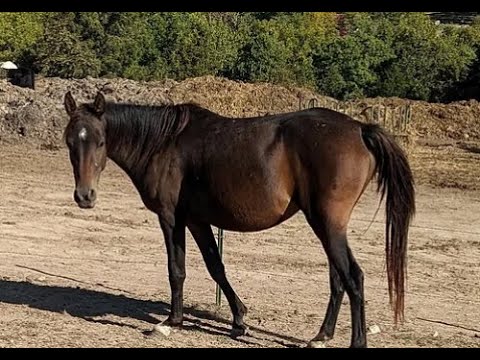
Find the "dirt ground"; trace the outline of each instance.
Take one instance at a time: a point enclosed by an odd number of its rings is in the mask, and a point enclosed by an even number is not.
[[[0,347],[303,347],[317,332],[325,312],[329,294],[327,261],[318,241],[300,214],[274,229],[258,233],[226,233],[224,258],[230,282],[250,310],[245,320],[251,329],[251,335],[234,340],[228,336],[231,316],[225,298],[219,311],[215,305],[215,287],[190,236],[187,241],[187,279],[185,285],[186,322],[183,329],[174,331],[168,338],[142,335],[167,315],[170,298],[164,244],[155,216],[145,209],[131,183],[110,161],[100,183],[98,207],[89,211],[78,209],[72,198],[73,178],[65,149],[53,151],[31,146],[2,144],[0,150]],[[395,328],[388,302],[384,256],[384,233],[383,210],[379,213],[369,230],[365,231],[373,218],[378,200],[372,188],[368,190],[354,212],[350,229],[350,244],[365,274],[367,326],[378,325],[382,332],[368,335],[369,347],[480,347],[480,190],[479,186],[480,154],[448,147],[437,149],[433,157],[431,148],[423,147],[411,158],[417,180],[417,213],[410,235],[408,289],[406,301],[406,323]],[[328,346],[341,347],[349,346],[351,329],[348,301],[345,297],[334,340]]]
[[[38,79],[36,90],[20,89],[0,80],[0,347],[303,347],[317,332],[326,310],[329,295],[328,266],[319,242],[300,215],[273,229],[257,233],[226,233],[224,258],[230,282],[249,309],[246,321],[251,330],[249,335],[236,340],[229,338],[231,316],[225,298],[220,309],[215,307],[215,288],[198,251],[189,235],[185,291],[186,321],[183,329],[175,331],[167,338],[142,334],[167,316],[170,301],[165,248],[155,215],[145,209],[131,182],[113,163],[109,164],[102,178],[97,208],[89,211],[79,209],[73,201],[73,177],[66,150],[60,145],[66,118],[62,104],[65,91],[72,90],[79,101],[87,101],[101,89],[110,100],[158,104],[191,101],[228,116],[247,116],[296,110],[307,99],[330,100],[309,90],[262,84],[247,84],[214,77],[202,77],[179,82],[171,81],[142,83],[121,79],[96,79],[68,80],[52,78]],[[370,347],[480,347],[480,102],[466,101],[449,104],[433,104],[390,98],[367,100],[359,104],[360,108],[381,102],[390,106],[412,104],[412,118],[408,129],[412,142],[408,152],[417,185],[417,216],[411,230],[409,250],[409,275],[405,323],[395,328],[388,302],[384,254],[384,226],[383,207],[366,233],[375,213],[378,199],[371,186],[355,210],[350,226],[350,244],[365,274],[367,327],[378,325],[382,332],[368,336]],[[349,346],[351,334],[349,300],[345,298],[332,347]]]

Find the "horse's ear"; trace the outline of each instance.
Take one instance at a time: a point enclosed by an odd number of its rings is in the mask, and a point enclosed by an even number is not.
[[[64,104],[67,114],[70,116],[74,113],[77,108],[76,102],[75,101],[70,91],[68,91],[65,96],[64,99]]]
[[[93,106],[93,108],[95,112],[98,116],[101,116],[105,111],[105,99],[104,95],[100,92],[98,92],[95,99]]]

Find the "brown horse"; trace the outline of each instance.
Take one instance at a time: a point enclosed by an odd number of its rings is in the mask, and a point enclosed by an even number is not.
[[[346,290],[350,300],[352,324],[351,347],[367,346],[364,304],[363,274],[347,243],[347,228],[352,211],[368,184],[376,174],[382,201],[386,194],[386,259],[390,300],[397,320],[403,317],[407,242],[409,225],[415,210],[413,177],[405,154],[389,135],[376,125],[360,123],[343,114],[323,108],[245,119],[226,118],[193,104],[152,106],[106,103],[103,95],[98,93],[93,103],[77,106],[69,91],[65,96],[64,104],[70,119],[65,132],[75,179],[74,199],[81,208],[94,208],[99,178],[108,156],[127,173],[138,190],[146,207],[157,214],[166,244],[171,295],[171,309],[169,317],[162,324],[166,326],[181,326],[183,319],[183,287],[185,276],[185,232],[188,227],[202,254],[210,275],[218,284],[228,300],[233,315],[232,336],[244,335],[247,330],[243,320],[247,310],[227,280],[212,230],[211,225],[231,231],[249,232],[267,229],[279,224],[301,211],[322,244],[329,261],[331,295],[325,317],[318,334],[308,344],[315,348],[333,337],[343,296]]]

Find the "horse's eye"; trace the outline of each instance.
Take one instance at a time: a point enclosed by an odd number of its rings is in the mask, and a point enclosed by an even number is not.
[[[98,147],[103,147],[105,143],[104,142],[103,140],[99,142]]]

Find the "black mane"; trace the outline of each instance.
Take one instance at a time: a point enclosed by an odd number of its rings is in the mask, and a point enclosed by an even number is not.
[[[201,109],[198,105],[190,104],[168,105],[157,106],[136,105],[107,102],[104,116],[107,122],[106,130],[110,153],[127,149],[133,150],[128,157],[132,161],[139,163],[146,161],[163,146],[168,142],[176,138],[185,128],[189,121],[192,110]]]

